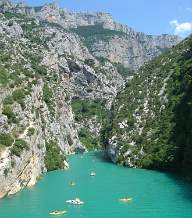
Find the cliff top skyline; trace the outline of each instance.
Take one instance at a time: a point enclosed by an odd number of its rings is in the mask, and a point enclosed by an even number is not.
[[[112,14],[113,18],[120,23],[125,24],[133,28],[138,31],[143,32],[147,34],[151,34],[156,35],[164,33],[169,34],[175,34],[184,37],[188,35],[192,32],[192,4],[190,0],[172,0],[168,1],[164,0],[159,1],[148,0],[147,2],[138,0],[134,1],[121,0],[117,1],[115,0],[111,0],[110,3],[106,0],[100,1],[102,0],[64,0],[66,1],[60,0],[55,1],[51,0],[26,0],[21,2],[23,2],[29,5],[36,6],[43,5],[49,3],[55,3],[61,7],[69,10],[76,11],[90,11],[94,12],[98,11],[105,12]],[[16,0],[14,2],[20,2],[22,1]]]

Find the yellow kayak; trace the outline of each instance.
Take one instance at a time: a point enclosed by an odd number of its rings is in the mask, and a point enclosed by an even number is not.
[[[66,213],[68,211],[60,211],[57,210],[49,212],[50,215],[61,215]]]
[[[129,198],[125,197],[127,198],[122,198],[118,199],[122,202],[126,202],[125,203],[129,202],[133,200],[132,198]]]

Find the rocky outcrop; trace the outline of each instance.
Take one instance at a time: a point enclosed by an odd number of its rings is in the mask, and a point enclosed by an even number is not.
[[[156,36],[148,36],[141,33],[136,33],[136,32],[132,35],[128,35],[116,36],[112,37],[109,41],[101,40],[95,40],[93,44],[90,47],[90,51],[94,56],[99,57],[103,57],[109,59],[113,63],[120,63],[131,70],[136,70],[146,62],[152,59],[160,54],[168,48],[172,47],[172,46],[177,44],[180,40],[177,36],[173,36],[165,35],[154,37]]]
[[[88,50],[81,41],[78,36],[70,32],[65,32],[59,31],[54,28],[45,28],[43,32],[43,37],[50,38],[50,41],[47,41],[48,50],[44,52],[42,63],[52,69],[60,73],[63,78],[63,87],[71,98],[75,96],[90,99],[94,99],[98,98],[105,99],[109,108],[114,98],[119,90],[125,83],[121,75],[119,74],[117,69],[110,62],[106,62],[101,65]],[[86,61],[91,61],[93,62],[91,66],[86,63]]]
[[[34,16],[35,14],[35,9],[32,7],[26,5],[22,3],[20,3],[16,4],[11,1],[7,0],[1,0],[0,3],[0,12],[5,12],[18,13],[23,14],[29,16]]]
[[[44,163],[44,158],[46,154],[45,142],[53,139],[56,140],[59,146],[64,153],[65,156],[83,148],[78,138],[78,134],[73,125],[73,115],[70,106],[65,101],[65,95],[63,91],[57,90],[55,94],[57,96],[54,102],[55,106],[55,116],[51,115],[49,110],[43,99],[43,89],[44,85],[43,81],[39,80],[37,85],[33,86],[30,95],[25,96],[25,109],[22,109],[19,104],[12,105],[14,112],[17,116],[19,123],[15,124],[4,122],[0,128],[2,133],[8,133],[15,137],[15,140],[23,140],[28,144],[28,148],[23,150],[19,155],[14,153],[12,149],[14,148],[14,143],[7,148],[3,148],[1,152],[0,163],[0,179],[1,183],[0,188],[0,196],[2,197],[8,194],[14,194],[22,188],[26,186],[34,185],[41,174],[47,170]],[[30,135],[30,130],[34,131],[33,135]],[[68,167],[66,162],[64,167]]]

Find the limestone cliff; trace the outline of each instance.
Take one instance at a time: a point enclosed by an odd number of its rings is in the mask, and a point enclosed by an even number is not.
[[[77,33],[80,33],[84,41],[90,42],[88,48],[93,55],[97,57],[103,57],[109,60],[114,63],[120,63],[131,70],[137,70],[141,65],[150,60],[154,57],[159,55],[163,51],[177,44],[181,39],[177,36],[172,36],[164,34],[157,36],[146,35],[140,32],[136,32],[133,28],[118,23],[114,21],[110,13],[96,12],[74,12],[63,9],[54,4],[48,4],[41,7],[29,7],[23,4],[14,4],[7,0],[3,0],[1,4],[0,9],[5,12],[6,11],[15,13],[19,13],[33,17],[40,21],[46,21],[55,24],[60,24],[63,28],[68,29],[72,28],[77,29]],[[102,31],[102,29],[112,31]],[[84,30],[88,34],[84,35]],[[99,26],[101,28],[96,28]]]
[[[120,24],[114,21],[111,15],[107,13],[97,12],[80,12],[78,13],[69,11],[62,9],[55,5],[50,4],[41,8],[35,15],[36,18],[42,20],[46,20],[49,22],[56,23],[67,29],[76,28],[78,33],[82,34],[83,41],[91,41],[88,47],[90,51],[94,56],[107,58],[109,60],[114,63],[120,63],[131,70],[137,70],[141,65],[150,60],[154,57],[159,55],[163,51],[169,48],[178,43],[181,39],[177,36],[172,36],[164,34],[159,36],[146,35],[143,33],[137,32],[133,29],[125,25]],[[112,30],[110,31],[106,31],[102,34],[105,37],[100,37],[99,32],[102,31],[102,27],[105,30]],[[83,34],[87,31],[87,35]],[[82,29],[82,32],[78,31]],[[97,29],[98,25],[100,28]],[[93,28],[95,29],[93,32]]]
[[[71,100],[76,97],[88,99],[93,99],[100,98],[105,99],[106,105],[109,108],[114,97],[124,82],[122,77],[111,63],[107,62],[101,65],[89,52],[83,44],[78,36],[72,32],[67,31],[59,26],[55,26],[48,23],[42,23],[33,18],[14,13],[4,13],[0,15],[0,39],[1,37],[0,55],[0,134],[0,197],[14,193],[24,187],[33,185],[41,174],[46,171],[58,168],[64,168],[69,167],[64,156],[76,152],[83,152],[85,148],[80,141],[71,106]]]

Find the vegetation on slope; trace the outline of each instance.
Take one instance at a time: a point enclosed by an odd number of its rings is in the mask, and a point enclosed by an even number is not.
[[[133,76],[134,75],[134,71],[131,70],[123,65],[124,64],[118,63],[113,63],[113,64],[117,69],[118,73],[124,78],[126,78],[128,76]]]
[[[126,34],[122,32],[114,30],[107,29],[103,28],[103,26],[99,24],[97,25],[83,26],[79,26],[76,28],[71,29],[71,31],[75,32],[77,34],[81,37],[82,37],[84,42],[86,46],[86,47],[91,48],[91,47],[95,42],[100,41],[109,41],[112,37],[119,36],[119,37],[126,36]]]
[[[142,67],[134,78],[126,86],[125,90],[119,94],[114,104],[113,117],[107,136],[109,136],[112,141],[106,139],[109,147],[113,144],[117,144],[116,148],[118,149],[119,155],[116,155],[119,163],[148,168],[173,169],[180,170],[188,174],[192,172],[192,144],[191,146],[192,128],[191,122],[192,116],[192,66],[192,37],[190,37],[171,50]]]
[[[102,100],[98,99],[93,100],[85,99],[75,98],[74,100],[73,98],[72,105],[73,111],[75,114],[75,118],[77,121],[81,121],[81,120],[86,118],[90,118],[94,116],[98,119],[98,121],[102,122],[105,118],[107,114],[105,107],[105,104]]]
[[[101,148],[100,141],[99,142],[99,137],[95,136],[94,133],[90,132],[90,130],[88,128],[84,127],[82,127],[79,132],[79,138],[82,144],[89,150],[94,150],[98,148]]]
[[[92,150],[97,148],[101,148],[100,137],[100,132],[101,132],[104,125],[107,122],[108,118],[108,113],[105,107],[105,103],[101,100],[97,99],[93,100],[76,98],[72,100],[72,108],[75,115],[75,120],[82,126],[79,130],[79,137],[82,144],[85,145],[88,150]],[[91,131],[90,132],[90,127],[89,125],[93,126]],[[98,134],[94,133],[99,129],[98,131],[99,133]]]
[[[55,141],[49,140],[51,141],[46,142],[46,155],[44,160],[45,164],[46,167],[48,171],[51,171],[59,169],[63,169],[64,167],[64,155],[58,145]]]
[[[29,150],[29,147],[26,142],[22,139],[16,139],[14,144],[12,148],[11,149],[11,153],[12,155],[16,155],[16,156],[20,157],[21,154],[24,149]]]

